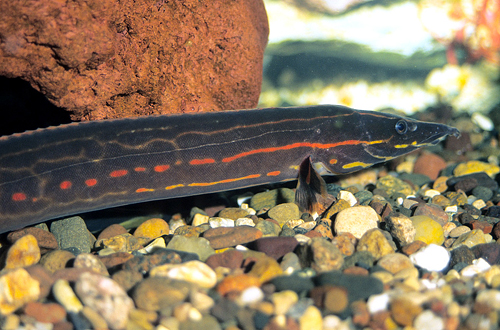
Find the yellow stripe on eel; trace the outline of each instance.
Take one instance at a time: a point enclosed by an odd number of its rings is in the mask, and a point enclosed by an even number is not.
[[[371,166],[372,164],[360,162],[352,162],[354,163],[349,163],[342,166],[342,168],[347,169],[357,167],[363,167],[363,168]]]

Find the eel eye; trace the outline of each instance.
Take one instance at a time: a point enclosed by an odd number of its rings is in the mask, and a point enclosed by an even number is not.
[[[408,125],[406,121],[402,120],[400,120],[396,123],[395,128],[398,134],[404,134],[406,133],[408,129]]]

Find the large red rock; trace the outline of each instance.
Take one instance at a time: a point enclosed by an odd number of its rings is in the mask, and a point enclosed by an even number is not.
[[[155,1],[113,0],[64,1],[54,0],[0,1],[0,75],[12,78],[22,78],[44,94],[53,104],[71,111],[73,120],[90,120],[152,114],[250,108],[256,106],[261,86],[263,53],[268,37],[267,17],[262,0],[206,1],[193,0]]]

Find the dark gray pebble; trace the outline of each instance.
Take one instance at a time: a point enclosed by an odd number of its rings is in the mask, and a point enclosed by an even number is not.
[[[477,186],[472,190],[472,194],[479,199],[482,199],[483,201],[487,201],[491,199],[493,196],[493,191],[490,189],[486,187],[481,186]]]
[[[279,276],[272,279],[270,283],[274,285],[276,291],[292,290],[299,294],[301,293],[310,291],[314,286],[313,281],[309,278],[300,276],[293,274],[289,276]]]
[[[347,290],[350,303],[357,300],[366,299],[372,295],[382,293],[384,288],[383,282],[374,277],[351,274],[344,274],[338,271],[328,272],[322,273],[313,278],[314,283],[318,286],[327,285],[331,285],[344,287]]]
[[[91,250],[91,237],[84,220],[78,216],[68,218],[51,222],[50,232],[55,236],[60,248],[66,250],[71,248],[74,251],[79,251],[82,253],[89,253]]]

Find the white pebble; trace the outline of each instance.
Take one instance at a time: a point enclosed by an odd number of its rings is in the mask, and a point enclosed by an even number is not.
[[[81,311],[83,307],[82,303],[80,301],[69,284],[67,280],[59,279],[54,283],[52,290],[54,295],[56,299],[68,312],[72,312],[77,313]]]
[[[389,304],[390,298],[388,294],[387,293],[383,293],[381,294],[373,295],[368,298],[367,305],[368,310],[371,314],[375,314],[375,313],[387,310]]]
[[[410,259],[413,263],[415,265],[430,271],[440,271],[447,267],[450,260],[450,252],[443,247],[435,244],[429,244],[429,245],[421,249],[415,253],[410,256]]]
[[[244,306],[260,302],[264,299],[264,293],[259,287],[253,286],[244,290],[239,297],[238,296],[237,302],[240,306]]]
[[[226,227],[234,227],[235,225],[235,221],[231,219],[224,218],[218,217],[212,217],[214,218],[210,218],[209,223],[211,228]]]
[[[238,218],[235,222],[235,226],[243,226],[243,225],[255,227],[255,224],[252,219],[248,218]]]
[[[445,212],[448,213],[457,213],[458,211],[458,206],[456,205],[451,205],[453,206],[448,206],[445,208]]]
[[[478,112],[474,112],[471,117],[471,121],[477,125],[482,129],[486,131],[491,131],[494,129],[494,125],[491,119]]]
[[[341,190],[339,193],[339,199],[341,199],[347,201],[350,205],[351,207],[357,204],[357,200],[354,195],[350,192],[345,190]]]
[[[138,253],[143,254],[148,254],[153,252],[157,249],[162,248],[166,248],[166,244],[164,239],[161,237],[159,237],[155,239],[145,247],[143,249],[137,250]]]
[[[464,277],[473,277],[491,268],[491,265],[486,261],[482,258],[477,259],[473,260],[473,264],[465,267],[460,271],[460,274]]]
[[[487,206],[483,199],[479,199],[475,200],[472,204],[472,206],[476,207],[477,209],[481,209]]]
[[[442,318],[436,315],[431,311],[430,310],[426,310],[416,317],[412,326],[416,329],[440,330],[444,329],[444,322]]]
[[[434,189],[428,189],[427,191],[426,189],[424,196],[431,198],[435,197],[436,196],[441,194],[440,192]]]

